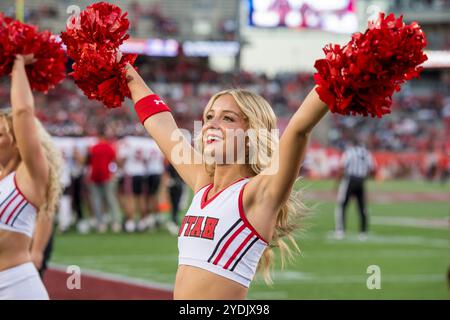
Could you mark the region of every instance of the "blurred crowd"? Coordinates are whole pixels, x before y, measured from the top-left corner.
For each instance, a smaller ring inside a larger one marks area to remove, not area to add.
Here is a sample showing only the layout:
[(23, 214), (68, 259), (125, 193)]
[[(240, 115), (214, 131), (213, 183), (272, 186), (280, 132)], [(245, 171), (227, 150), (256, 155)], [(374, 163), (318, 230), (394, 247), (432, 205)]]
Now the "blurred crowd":
[[(199, 4), (194, 2), (187, 3), (179, 2), (166, 3), (156, 0), (146, 2), (134, 0), (126, 0), (116, 4), (125, 12), (127, 12), (130, 24), (128, 32), (132, 38), (170, 38), (181, 39), (187, 35), (191, 40), (195, 38), (206, 40), (236, 40), (237, 28), (235, 16), (235, 10), (223, 10), (221, 2), (206, 2), (214, 12), (214, 15), (203, 15), (204, 29), (199, 31), (193, 24), (193, 19), (180, 19), (179, 14), (189, 10), (198, 10)], [(39, 26), (58, 34), (64, 27), (65, 22), (69, 16), (70, 6), (76, 5), (83, 9), (93, 1), (50, 0), (48, 1), (28, 0), (24, 9), (24, 21)], [(15, 1), (8, 0), (0, 3), (0, 10), (8, 16), (15, 16)], [(199, 8), (208, 14), (208, 9), (204, 5)], [(235, 7), (236, 3), (231, 3), (227, 6)], [(182, 8), (183, 3), (186, 7)], [(192, 17), (196, 16), (193, 12)]]
[[(202, 119), (202, 111), (213, 94), (227, 88), (238, 87), (246, 88), (263, 96), (269, 101), (278, 117), (281, 132), (288, 120), (314, 85), (312, 75), (299, 73), (281, 74), (271, 77), (261, 74), (242, 72), (237, 74), (229, 73), (218, 73), (208, 68), (207, 59), (195, 58), (174, 58), (160, 59), (140, 57), (138, 65), (140, 74), (151, 86), (172, 108), (179, 126), (192, 131), (194, 121)], [(323, 146), (342, 149), (355, 131), (361, 136), (372, 151), (414, 152), (428, 150), (432, 144), (434, 148), (442, 148), (448, 141), (450, 134), (450, 73), (447, 73), (443, 80), (425, 79), (414, 80), (404, 85), (401, 92), (395, 94), (391, 114), (380, 119), (373, 119), (369, 117), (345, 117), (332, 115), (329, 125), (328, 136)], [(141, 135), (144, 131), (137, 121), (130, 100), (124, 102), (124, 107), (108, 110), (96, 101), (88, 100), (70, 78), (66, 79), (63, 83), (46, 95), (36, 93), (37, 114), (53, 136), (94, 136), (99, 124), (106, 123), (116, 137), (131, 135)], [(7, 78), (0, 87), (0, 108), (9, 104), (9, 91)]]
[[(167, 226), (174, 235), (177, 231), (176, 209), (171, 219), (155, 213), (179, 206), (184, 190), (180, 179), (164, 160), (158, 149), (146, 150), (141, 147), (153, 145), (135, 115), (131, 101), (127, 100), (121, 108), (109, 110), (96, 101), (88, 100), (70, 78), (46, 95), (35, 93), (36, 114), (59, 144), (66, 160), (65, 181), (67, 192), (60, 208), (65, 213), (59, 214), (61, 232), (75, 222), (82, 233), (94, 227), (102, 233), (109, 224), (113, 231), (140, 231), (160, 225)], [(331, 115), (327, 123), (325, 142), (312, 141), (313, 150), (305, 163), (305, 174), (309, 172), (318, 177), (333, 173), (332, 158), (338, 160), (339, 154), (333, 151), (343, 150), (354, 135), (358, 136), (372, 152), (398, 154), (420, 154), (421, 163), (416, 168), (420, 175), (430, 180), (440, 179), (444, 182), (448, 179), (450, 151), (450, 75), (446, 74), (437, 81), (432, 76), (426, 74), (419, 80), (414, 80), (403, 86), (401, 92), (395, 94), (391, 114), (380, 119)], [(262, 95), (269, 101), (278, 117), (281, 132), (308, 93), (314, 86), (312, 74), (303, 73), (279, 74), (273, 77), (248, 72), (232, 73), (217, 73), (209, 68), (207, 59), (177, 58), (156, 59), (140, 57), (138, 63), (140, 73), (147, 82), (171, 107), (179, 126), (193, 132), (193, 122), (202, 118), (202, 111), (213, 94), (230, 87), (242, 87)], [(114, 154), (108, 159), (107, 176), (110, 186), (98, 185), (91, 177), (93, 165), (92, 147), (100, 141), (110, 144)], [(411, 177), (411, 156), (402, 159), (390, 160), (383, 169), (382, 178)], [(9, 106), (9, 80), (4, 78), (0, 82), (0, 108)], [(151, 203), (148, 203), (155, 178), (149, 177), (156, 174), (160, 183)], [(71, 206), (75, 206), (76, 216), (71, 215)], [(111, 198), (119, 198), (119, 203), (111, 203)], [(136, 143), (140, 139), (148, 140)], [(140, 211), (140, 216), (133, 215)]]

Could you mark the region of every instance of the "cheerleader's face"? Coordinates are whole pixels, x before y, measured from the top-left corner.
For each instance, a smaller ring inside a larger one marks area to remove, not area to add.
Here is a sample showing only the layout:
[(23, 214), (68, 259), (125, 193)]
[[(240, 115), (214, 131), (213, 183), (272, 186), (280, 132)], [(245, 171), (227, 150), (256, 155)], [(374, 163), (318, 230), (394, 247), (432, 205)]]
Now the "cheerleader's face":
[(15, 143), (13, 138), (8, 129), (6, 121), (4, 118), (0, 117), (0, 165), (2, 166), (6, 164), (9, 160), (13, 158), (18, 151)]
[(204, 116), (204, 124), (202, 130), (202, 139), (204, 156), (213, 158), (215, 163), (234, 163), (241, 151), (245, 153), (245, 146), (243, 138), (248, 127), (246, 119), (233, 97), (229, 93), (218, 98)]

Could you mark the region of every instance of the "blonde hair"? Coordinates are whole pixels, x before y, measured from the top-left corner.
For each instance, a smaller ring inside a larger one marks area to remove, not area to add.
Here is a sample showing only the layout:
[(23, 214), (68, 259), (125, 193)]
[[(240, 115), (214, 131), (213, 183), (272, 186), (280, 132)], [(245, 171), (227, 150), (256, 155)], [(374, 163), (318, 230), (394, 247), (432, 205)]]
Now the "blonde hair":
[[(270, 134), (273, 129), (277, 129), (277, 119), (275, 114), (269, 103), (262, 97), (249, 91), (241, 89), (232, 89), (222, 91), (212, 96), (204, 110), (204, 118), (217, 99), (224, 95), (231, 95), (234, 99), (245, 117), (249, 128), (259, 133), (256, 135), (248, 135), (249, 150), (255, 150), (257, 154), (252, 154), (248, 155), (250, 160), (250, 168), (256, 176), (269, 166), (271, 158), (279, 144), (278, 136)], [(275, 231), (269, 245), (264, 252), (262, 258), (259, 262), (257, 270), (263, 277), (266, 283), (272, 283), (270, 272), (274, 265), (274, 255), (273, 248), (278, 247), (280, 251), (281, 263), (281, 267), (284, 268), (286, 259), (292, 260), (295, 252), (299, 254), (300, 250), (294, 238), (295, 232), (300, 230), (303, 225), (303, 219), (310, 210), (299, 199), (302, 192), (292, 189), (288, 200), (282, 205), (277, 214)], [(209, 174), (214, 174), (214, 167), (210, 166), (206, 168)], [(197, 141), (196, 145), (201, 149), (202, 144)], [(290, 242), (291, 246), (287, 244), (284, 238)], [(200, 135), (197, 139), (201, 139)]]
[[(46, 192), (46, 199), (39, 209), (39, 216), (40, 218), (44, 216), (50, 219), (52, 219), (62, 191), (62, 186), (60, 180), (60, 174), (62, 159), (60, 152), (57, 149), (51, 139), (51, 137), (37, 118), (35, 118), (36, 124), (40, 138), (41, 144), (44, 149), (46, 158), (49, 166), (49, 181)], [(13, 127), (12, 110), (9, 108), (7, 109), (0, 110), (0, 118), (4, 118), (6, 125), (6, 129), (14, 141), (16, 140), (14, 133)]]

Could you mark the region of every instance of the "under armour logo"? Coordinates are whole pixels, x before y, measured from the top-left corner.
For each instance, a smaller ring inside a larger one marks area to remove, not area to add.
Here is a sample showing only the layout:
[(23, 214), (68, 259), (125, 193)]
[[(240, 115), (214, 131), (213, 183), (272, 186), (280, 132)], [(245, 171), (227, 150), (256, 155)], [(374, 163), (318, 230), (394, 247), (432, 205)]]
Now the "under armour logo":
[(161, 100), (156, 100), (155, 98), (154, 103), (157, 105), (162, 104), (166, 104)]

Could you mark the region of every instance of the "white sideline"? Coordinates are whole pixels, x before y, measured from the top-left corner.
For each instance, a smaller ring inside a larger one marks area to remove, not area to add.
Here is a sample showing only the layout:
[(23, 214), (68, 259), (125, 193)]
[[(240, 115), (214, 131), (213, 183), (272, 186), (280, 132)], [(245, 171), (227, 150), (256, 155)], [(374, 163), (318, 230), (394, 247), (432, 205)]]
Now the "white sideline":
[(450, 223), (448, 218), (438, 219), (427, 219), (406, 217), (386, 216), (375, 216), (371, 219), (371, 223), (381, 225), (392, 225), (401, 226), (422, 228), (439, 229), (449, 229)]

